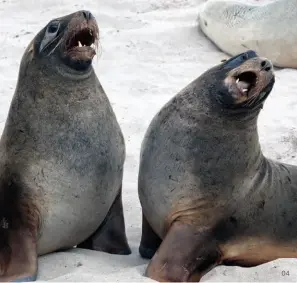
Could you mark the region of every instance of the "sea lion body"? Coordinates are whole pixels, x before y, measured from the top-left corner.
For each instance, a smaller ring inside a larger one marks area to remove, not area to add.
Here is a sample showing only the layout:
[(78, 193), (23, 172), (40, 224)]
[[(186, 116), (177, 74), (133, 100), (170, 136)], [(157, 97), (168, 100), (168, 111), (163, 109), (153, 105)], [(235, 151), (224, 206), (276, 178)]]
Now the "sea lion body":
[[(48, 76), (40, 82), (31, 83), (35, 78), (39, 78), (43, 75), (36, 71), (36, 66), (31, 65), (28, 69), (28, 84), (18, 88), (14, 97), (0, 146), (2, 167), (11, 170), (18, 170), (24, 185), (29, 187), (33, 198), (42, 198), (42, 204), (39, 209), (40, 217), (40, 230), (41, 236), (38, 243), (38, 253), (42, 254), (62, 248), (71, 247), (81, 242), (98, 228), (98, 223), (102, 223), (108, 211), (119, 192), (121, 185), (125, 155), (125, 150), (123, 137), (108, 99), (94, 73), (88, 78), (73, 85), (73, 81), (65, 79), (61, 81), (58, 76)], [(25, 93), (34, 93), (35, 97), (28, 97)], [(48, 86), (45, 91), (44, 86)]]
[(254, 50), (261, 56), (269, 58), (275, 66), (284, 67), (297, 68), (297, 32), (295, 28), (296, 24), (297, 3), (293, 0), (284, 1), (278, 0), (260, 5), (238, 2), (239, 1), (210, 0), (202, 4), (198, 16), (199, 27), (208, 38), (219, 48), (224, 52), (232, 56), (250, 49)]
[[(131, 254), (126, 238), (121, 195), (122, 180), (125, 155), (125, 142), (114, 112), (91, 64), (94, 53), (84, 34), (87, 27), (94, 41), (96, 37), (97, 27), (94, 17), (88, 11), (79, 11), (70, 15), (52, 21), (36, 36), (23, 55), (17, 85), (0, 143), (0, 181), (2, 200), (1, 218), (7, 227), (0, 232), (3, 248), (9, 248), (11, 252), (2, 268), (7, 270), (1, 280), (27, 279), (35, 281), (37, 264), (36, 256), (75, 246), (119, 254)], [(25, 243), (19, 243), (26, 259), (22, 259), (22, 268), (17, 269), (16, 258), (21, 257), (14, 249), (16, 239), (12, 238), (19, 233), (23, 233)], [(59, 43), (51, 41), (54, 46), (44, 47), (44, 40), (51, 36), (57, 25), (61, 31), (52, 38), (64, 39)], [(87, 46), (82, 49), (66, 45), (75, 37)]]
[(273, 66), (269, 60), (259, 57), (252, 50), (233, 57), (227, 61), (207, 71), (181, 91), (164, 106), (153, 119), (145, 135), (141, 149), (138, 185), (139, 195), (143, 213), (142, 236), (139, 251), (144, 258), (152, 258), (146, 272), (146, 276), (161, 282), (199, 281), (206, 272), (215, 266), (220, 264), (250, 267), (282, 257), (297, 257), (297, 225), (297, 166), (275, 162), (265, 157), (262, 153), (257, 130), (258, 116), (266, 98), (272, 89), (274, 82)]

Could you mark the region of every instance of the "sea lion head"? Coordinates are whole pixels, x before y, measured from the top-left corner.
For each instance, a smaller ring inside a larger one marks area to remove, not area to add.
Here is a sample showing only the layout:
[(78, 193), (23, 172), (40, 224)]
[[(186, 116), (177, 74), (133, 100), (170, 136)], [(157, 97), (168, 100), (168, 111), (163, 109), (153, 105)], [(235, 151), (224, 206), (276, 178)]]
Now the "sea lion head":
[(248, 51), (237, 55), (210, 69), (202, 75), (203, 88), (207, 90), (205, 94), (211, 98), (210, 100), (215, 108), (220, 108), (221, 111), (229, 113), (239, 113), (251, 112), (251, 110), (260, 110), (263, 106), (264, 102), (272, 90), (275, 80), (272, 62), (264, 57), (259, 57), (254, 51), (250, 50)]
[(99, 37), (99, 29), (96, 21), (94, 17), (89, 11), (81, 10), (63, 17), (57, 18), (50, 21), (35, 37), (29, 45), (26, 50), (22, 60), (22, 66), (27, 68), (31, 63), (37, 65), (42, 69), (51, 69), (58, 67), (63, 73), (72, 72), (76, 74), (87, 72), (92, 68), (92, 60), (96, 53), (96, 48)]

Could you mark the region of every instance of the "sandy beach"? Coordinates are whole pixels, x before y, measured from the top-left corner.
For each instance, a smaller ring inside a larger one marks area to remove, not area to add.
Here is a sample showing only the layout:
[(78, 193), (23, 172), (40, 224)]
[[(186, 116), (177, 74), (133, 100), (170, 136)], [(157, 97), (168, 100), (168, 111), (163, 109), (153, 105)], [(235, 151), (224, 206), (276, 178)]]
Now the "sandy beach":
[[(36, 33), (52, 19), (82, 9), (90, 10), (96, 18), (100, 29), (100, 52), (94, 61), (94, 68), (112, 104), (126, 141), (126, 157), (123, 186), (123, 201), (127, 234), (132, 253), (128, 256), (113, 255), (92, 251), (76, 249), (47, 255), (39, 258), (38, 281), (75, 281), (136, 282), (153, 281), (143, 276), (148, 261), (139, 257), (138, 250), (141, 233), (141, 210), (137, 192), (137, 181), (140, 146), (145, 132), (152, 118), (161, 107), (181, 89), (209, 68), (229, 57), (218, 50), (198, 29), (196, 20), (199, 7), (204, 1), (200, 0), (101, 0), (97, 1), (43, 0), (1, 0), (0, 8), (0, 132), (3, 128), (16, 84), (20, 61), (25, 49)], [(259, 117), (259, 132), (262, 149), (267, 157), (297, 165), (297, 135), (296, 131), (297, 113), (297, 70), (289, 69), (277, 69), (275, 86)], [(297, 259), (282, 259), (252, 268), (244, 268), (219, 266), (201, 279), (206, 282), (270, 282), (297, 281)]]

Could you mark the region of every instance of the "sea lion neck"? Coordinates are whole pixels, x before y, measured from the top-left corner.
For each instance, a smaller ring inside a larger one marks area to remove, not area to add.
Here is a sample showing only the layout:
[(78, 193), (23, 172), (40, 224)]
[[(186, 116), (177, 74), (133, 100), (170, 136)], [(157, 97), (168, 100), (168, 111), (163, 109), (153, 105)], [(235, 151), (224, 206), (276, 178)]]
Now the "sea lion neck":
[(202, 183), (206, 186), (223, 188), (228, 189), (239, 186), (242, 181), (253, 177), (254, 172), (259, 168), (264, 159), (259, 141), (257, 125), (257, 119), (240, 127), (239, 123), (222, 122), (218, 124), (216, 120), (209, 121), (209, 118), (203, 120), (200, 115), (199, 120), (200, 127), (198, 127), (196, 136), (193, 140), (193, 146), (196, 152), (195, 164), (195, 171), (204, 171)]
[[(41, 64), (41, 62), (32, 60), (29, 64), (25, 64), (20, 67), (18, 82), (22, 82), (22, 84), (18, 83), (15, 91), (19, 93), (18, 95), (19, 99), (24, 99), (22, 93), (23, 93), (22, 88), (26, 89), (27, 96), (31, 96), (31, 99), (35, 102), (41, 99), (51, 101), (51, 103), (57, 103), (54, 98), (64, 99), (65, 103), (79, 99), (86, 98), (96, 93), (96, 87), (101, 86), (92, 66), (88, 71), (79, 72), (71, 69), (61, 63), (56, 65), (48, 64)], [(27, 102), (30, 98), (26, 98)]]
[[(229, 189), (233, 186), (245, 179), (251, 177), (256, 168), (261, 164), (264, 158), (260, 147), (257, 125), (258, 115), (254, 115), (252, 119), (237, 119), (227, 116), (223, 113), (215, 110), (215, 108), (209, 107), (209, 101), (195, 91), (186, 91), (175, 98), (178, 106), (178, 111), (173, 116), (179, 115), (181, 118), (180, 134), (179, 138), (186, 136), (189, 131), (192, 132), (189, 146), (192, 157), (191, 158), (195, 164), (192, 168), (193, 174), (201, 176), (201, 181), (204, 186), (217, 187)], [(174, 107), (175, 103), (170, 103)]]
[(64, 63), (60, 58), (56, 57), (52, 57), (50, 58), (43, 58), (38, 62), (34, 62), (36, 66), (34, 68), (33, 66), (33, 71), (38, 70), (41, 75), (41, 76), (45, 76), (50, 77), (59, 81), (60, 80), (67, 81), (67, 80), (75, 82), (76, 81), (84, 80), (94, 75), (94, 69), (92, 65), (90, 65), (86, 68), (81, 70), (79, 70), (72, 68)]

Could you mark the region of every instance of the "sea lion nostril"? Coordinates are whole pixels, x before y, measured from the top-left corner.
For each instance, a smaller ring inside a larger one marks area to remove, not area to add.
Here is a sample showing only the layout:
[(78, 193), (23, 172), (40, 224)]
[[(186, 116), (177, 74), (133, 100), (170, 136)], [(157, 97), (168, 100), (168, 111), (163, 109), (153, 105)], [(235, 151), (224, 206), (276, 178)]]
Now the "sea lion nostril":
[(263, 70), (264, 69), (266, 71), (270, 71), (271, 69), (271, 63), (267, 60), (263, 60), (261, 63), (261, 69)]
[(82, 13), (86, 20), (90, 20), (93, 16), (91, 12), (85, 10), (83, 11), (82, 12)]

